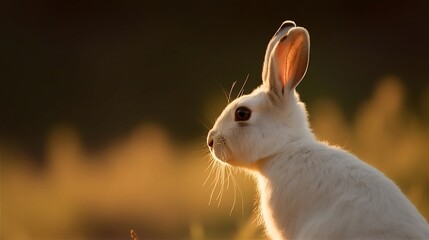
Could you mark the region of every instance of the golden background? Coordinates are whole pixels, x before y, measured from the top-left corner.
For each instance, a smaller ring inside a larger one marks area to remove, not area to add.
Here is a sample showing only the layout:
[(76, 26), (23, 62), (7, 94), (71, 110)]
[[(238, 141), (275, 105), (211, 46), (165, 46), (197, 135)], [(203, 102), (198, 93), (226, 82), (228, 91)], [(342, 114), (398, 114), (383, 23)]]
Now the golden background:
[[(233, 171), (234, 177), (218, 176), (217, 170), (212, 170), (205, 142), (207, 132), (226, 103), (223, 91), (228, 91), (235, 80), (240, 88), (248, 74), (247, 93), (261, 83), (260, 75), (265, 48), (270, 38), (282, 21), (292, 19), (309, 30), (312, 44), (309, 71), (298, 89), (309, 110), (311, 125), (319, 139), (349, 150), (393, 179), (428, 220), (429, 213), (429, 90), (427, 67), (428, 22), (423, 16), (424, 4), (367, 3), (309, 2), (167, 2), (45, 1), (6, 1), (1, 9), (3, 34), (0, 43), (2, 51), (0, 130), (0, 239), (128, 239), (132, 228), (140, 239), (256, 239), (265, 237), (254, 212), (255, 188), (253, 180), (241, 172)], [(233, 96), (240, 90), (236, 86)]]

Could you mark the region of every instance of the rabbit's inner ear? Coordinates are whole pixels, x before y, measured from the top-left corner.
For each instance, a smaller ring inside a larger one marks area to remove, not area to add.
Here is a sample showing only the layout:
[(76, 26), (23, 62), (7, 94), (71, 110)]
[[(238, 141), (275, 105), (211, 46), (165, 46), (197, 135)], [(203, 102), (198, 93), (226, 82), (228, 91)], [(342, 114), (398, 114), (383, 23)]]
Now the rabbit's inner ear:
[(297, 86), (304, 76), (307, 70), (309, 58), (309, 49), (310, 45), (308, 32), (303, 28), (297, 27), (291, 29), (275, 46), (272, 55), (271, 61), (273, 65), (271, 69), (272, 73), (270, 77), (270, 81), (278, 81), (275, 83), (270, 83), (270, 85), (278, 86), (282, 89), (276, 89), (277, 93), (281, 92), (282, 96), (286, 92), (288, 92)]

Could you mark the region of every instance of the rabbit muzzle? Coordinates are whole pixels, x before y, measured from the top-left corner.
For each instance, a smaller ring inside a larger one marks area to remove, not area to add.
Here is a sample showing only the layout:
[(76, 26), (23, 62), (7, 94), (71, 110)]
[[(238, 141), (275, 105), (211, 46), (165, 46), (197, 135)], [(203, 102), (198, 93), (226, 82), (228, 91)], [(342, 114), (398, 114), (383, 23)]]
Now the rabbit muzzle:
[(214, 158), (222, 162), (226, 163), (230, 157), (230, 153), (226, 143), (226, 141), (224, 137), (216, 131), (212, 130), (210, 130), (207, 139), (207, 145), (210, 151), (210, 152)]

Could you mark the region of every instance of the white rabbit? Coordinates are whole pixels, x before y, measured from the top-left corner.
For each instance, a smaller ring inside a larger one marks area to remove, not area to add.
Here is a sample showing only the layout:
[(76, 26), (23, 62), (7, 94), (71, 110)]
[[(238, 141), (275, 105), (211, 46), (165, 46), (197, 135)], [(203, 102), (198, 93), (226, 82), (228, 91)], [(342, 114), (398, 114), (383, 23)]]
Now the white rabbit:
[(255, 176), (260, 194), (260, 209), (267, 233), (273, 239), (429, 239), (429, 225), (395, 184), (379, 171), (365, 163), (347, 151), (317, 141), (309, 126), (305, 105), (301, 102), (295, 89), (304, 76), (308, 67), (310, 42), (307, 30), (297, 26), (291, 21), (285, 21), (270, 41), (266, 52), (262, 74), (263, 84), (250, 94), (237, 98), (226, 107), (208, 134), (207, 143), (214, 158), (218, 161), (248, 170)]

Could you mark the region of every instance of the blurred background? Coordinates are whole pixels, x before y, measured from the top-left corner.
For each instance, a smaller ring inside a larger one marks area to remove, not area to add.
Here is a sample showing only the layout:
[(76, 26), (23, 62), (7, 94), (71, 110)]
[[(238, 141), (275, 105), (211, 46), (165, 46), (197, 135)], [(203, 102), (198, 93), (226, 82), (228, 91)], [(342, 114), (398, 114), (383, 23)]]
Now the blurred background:
[(113, 1), (5, 0), (0, 3), (1, 26), (0, 118), (0, 239), (127, 239), (132, 228), (141, 239), (220, 239), (265, 239), (254, 210), (255, 190), (253, 180), (238, 171), (222, 184), (216, 182), (217, 170), (212, 170), (205, 145), (206, 133), (226, 103), (223, 91), (229, 91), (233, 82), (238, 81), (233, 96), (237, 94), (247, 75), (249, 79), (244, 92), (249, 92), (261, 83), (262, 61), (268, 41), (283, 21), (290, 19), (309, 30), (311, 37), (310, 65), (306, 78), (297, 88), (310, 113), (310, 121), (318, 138), (343, 147), (380, 169), (396, 182), (427, 219), (429, 216), (429, 105), (428, 58), (429, 26), (427, 1), (253, 1)]

